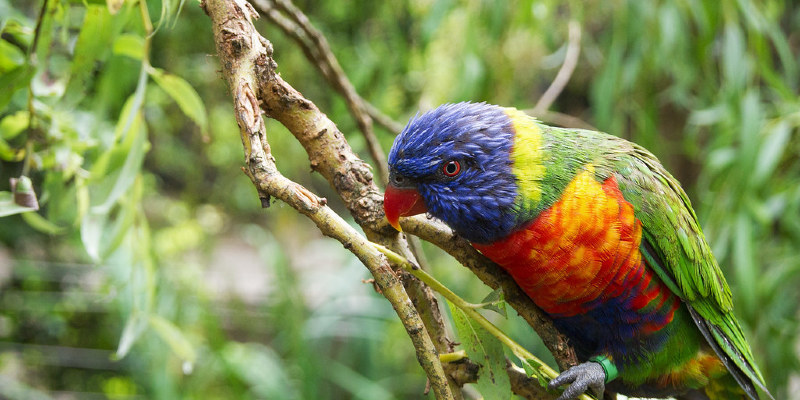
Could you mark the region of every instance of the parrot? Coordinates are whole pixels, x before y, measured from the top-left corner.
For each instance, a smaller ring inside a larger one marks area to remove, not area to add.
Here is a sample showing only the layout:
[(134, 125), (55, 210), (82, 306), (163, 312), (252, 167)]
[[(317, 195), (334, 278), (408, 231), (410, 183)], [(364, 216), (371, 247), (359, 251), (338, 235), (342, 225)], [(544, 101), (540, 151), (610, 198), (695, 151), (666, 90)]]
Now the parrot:
[(517, 109), (476, 102), (448, 103), (412, 118), (394, 141), (388, 156), (389, 174), (383, 205), (388, 222), (400, 231), (399, 218), (425, 213), (441, 221), (505, 271), (555, 325), (573, 347), (581, 363), (566, 370), (548, 383), (552, 389), (567, 385), (559, 399), (573, 399), (590, 389), (601, 395), (605, 389), (634, 397), (697, 399), (759, 399), (759, 389), (772, 400), (733, 309), (732, 294), (706, 240), (685, 191), (651, 152), (634, 143), (602, 132), (549, 126)]

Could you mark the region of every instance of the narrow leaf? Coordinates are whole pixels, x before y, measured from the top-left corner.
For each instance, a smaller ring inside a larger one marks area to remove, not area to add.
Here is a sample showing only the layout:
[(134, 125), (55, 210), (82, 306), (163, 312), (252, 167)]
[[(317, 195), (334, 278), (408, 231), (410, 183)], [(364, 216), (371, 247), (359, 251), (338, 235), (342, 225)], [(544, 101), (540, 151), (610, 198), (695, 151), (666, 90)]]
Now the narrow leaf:
[(98, 173), (93, 167), (92, 174), (93, 178), (103, 178), (103, 186), (109, 189), (107, 195), (99, 202), (92, 198), (93, 210), (97, 213), (107, 213), (118, 199), (124, 194), (133, 183), (135, 179), (139, 174), (144, 157), (149, 147), (147, 140), (147, 135), (141, 115), (137, 115), (134, 119), (134, 123), (131, 127), (131, 131), (126, 139), (119, 147), (112, 150), (114, 157), (118, 157), (125, 156), (124, 162), (118, 170), (102, 171), (112, 175), (103, 176), (102, 172)]
[(458, 335), (459, 340), (472, 361), (477, 363), (481, 366), (476, 387), (483, 397), (487, 399), (509, 399), (512, 393), (508, 376), (506, 372), (506, 361), (501, 342), (471, 319), (460, 309), (448, 301), (448, 305), (450, 309)]
[(114, 41), (113, 50), (114, 54), (126, 56), (138, 60), (142, 60), (144, 55), (144, 39), (140, 36), (132, 34), (122, 34)]
[(196, 352), (194, 348), (179, 328), (169, 321), (157, 315), (149, 315), (149, 323), (159, 335), (170, 347), (175, 354), (185, 362), (194, 363), (196, 359)]
[(4, 109), (8, 105), (12, 98), (19, 90), (28, 86), (33, 76), (35, 71), (25, 66), (21, 66), (5, 73), (0, 74), (0, 109)]
[(791, 127), (784, 119), (775, 125), (768, 133), (761, 145), (758, 155), (753, 180), (756, 185), (763, 183), (773, 172), (787, 149), (787, 145), (791, 135)]
[(110, 53), (114, 39), (119, 29), (115, 25), (115, 17), (109, 13), (106, 7), (98, 5), (88, 5), (82, 27), (75, 46), (75, 54), (73, 58), (70, 74), (70, 80), (67, 86), (64, 102), (70, 105), (76, 105), (85, 95), (91, 80), (95, 74), (95, 70), (99, 63), (103, 63)]
[(141, 313), (134, 311), (126, 321), (114, 358), (118, 360), (126, 356), (146, 326), (145, 323), (147, 321), (141, 318)]
[(504, 299), (504, 295), (501, 287), (487, 294), (487, 296), (480, 302), (485, 304), (482, 308), (489, 310), (495, 311), (504, 317), (507, 317), (506, 301), (505, 303)]
[(4, 191), (0, 191), (0, 217), (23, 213), (27, 213), (35, 210), (29, 207), (24, 207), (14, 203), (13, 196), (11, 192)]
[(30, 226), (36, 230), (47, 234), (54, 235), (63, 233), (66, 229), (64, 227), (57, 225), (46, 219), (38, 213), (26, 213), (22, 215), (22, 216), (26, 223)]
[(86, 213), (81, 221), (81, 227), (80, 229), (81, 239), (85, 249), (90, 257), (96, 262), (101, 262), (101, 242), (107, 219), (107, 213), (88, 211), (90, 212)]
[(201, 132), (205, 135), (208, 126), (206, 109), (200, 97), (191, 85), (183, 79), (177, 76), (165, 72), (159, 69), (155, 69), (151, 74), (157, 84), (177, 103), (181, 110), (201, 128)]
[(20, 134), (27, 128), (30, 121), (30, 113), (27, 111), (19, 111), (5, 117), (0, 121), (0, 138), (7, 140), (11, 140)]

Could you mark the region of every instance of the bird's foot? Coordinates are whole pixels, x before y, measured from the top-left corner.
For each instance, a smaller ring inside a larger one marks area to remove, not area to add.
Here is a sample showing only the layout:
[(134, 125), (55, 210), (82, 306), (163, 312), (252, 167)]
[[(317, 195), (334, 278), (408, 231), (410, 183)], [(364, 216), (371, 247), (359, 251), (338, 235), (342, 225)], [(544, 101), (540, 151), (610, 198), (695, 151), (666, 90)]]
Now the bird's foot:
[(605, 387), (606, 374), (602, 366), (598, 362), (589, 361), (570, 368), (549, 382), (549, 388), (553, 389), (566, 384), (570, 384), (557, 400), (568, 400), (575, 399), (582, 394), (586, 392), (587, 389), (591, 388), (598, 398), (602, 398)]

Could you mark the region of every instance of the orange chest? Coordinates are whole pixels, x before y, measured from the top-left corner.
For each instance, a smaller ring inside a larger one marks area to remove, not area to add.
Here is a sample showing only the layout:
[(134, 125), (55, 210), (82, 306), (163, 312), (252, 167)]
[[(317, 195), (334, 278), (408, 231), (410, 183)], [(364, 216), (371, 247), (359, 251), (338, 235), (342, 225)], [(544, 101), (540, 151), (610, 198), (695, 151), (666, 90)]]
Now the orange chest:
[[(524, 291), (543, 309), (552, 315), (571, 316), (585, 312), (591, 303), (611, 297), (617, 297), (634, 283), (638, 286), (648, 287), (651, 276), (645, 269), (639, 250), (641, 238), (641, 224), (635, 217), (632, 205), (624, 199), (615, 179), (611, 177), (601, 184), (587, 170), (576, 176), (565, 190), (560, 200), (543, 212), (528, 226), (491, 245), (473, 245), (480, 251), (508, 271)], [(649, 301), (646, 296), (641, 301)]]

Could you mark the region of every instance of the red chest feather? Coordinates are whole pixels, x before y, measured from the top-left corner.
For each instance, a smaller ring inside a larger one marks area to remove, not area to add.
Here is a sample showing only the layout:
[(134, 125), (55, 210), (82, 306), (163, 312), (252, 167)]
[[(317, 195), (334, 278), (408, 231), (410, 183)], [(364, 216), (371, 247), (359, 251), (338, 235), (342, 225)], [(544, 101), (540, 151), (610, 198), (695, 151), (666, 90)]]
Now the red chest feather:
[(639, 249), (642, 233), (641, 223), (635, 218), (632, 205), (624, 199), (614, 178), (609, 178), (602, 184), (596, 181), (591, 171), (584, 171), (576, 176), (565, 190), (560, 200), (542, 213), (527, 227), (491, 245), (474, 245), (477, 249), (507, 270), (527, 294), (544, 310), (554, 316), (567, 317), (585, 313), (594, 304), (610, 298), (616, 298), (635, 288), (636, 295), (626, 301), (631, 310), (640, 310), (653, 302), (664, 303), (670, 291), (660, 282), (651, 282), (652, 274), (646, 270)]

